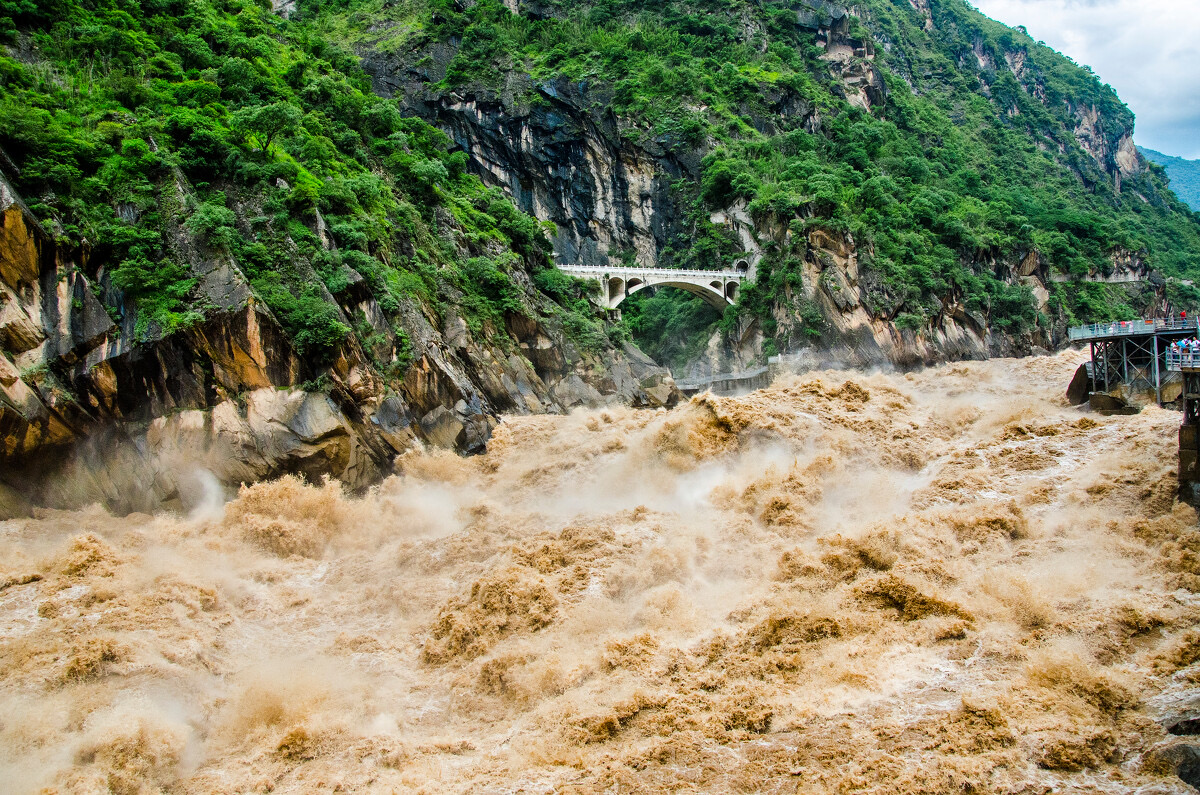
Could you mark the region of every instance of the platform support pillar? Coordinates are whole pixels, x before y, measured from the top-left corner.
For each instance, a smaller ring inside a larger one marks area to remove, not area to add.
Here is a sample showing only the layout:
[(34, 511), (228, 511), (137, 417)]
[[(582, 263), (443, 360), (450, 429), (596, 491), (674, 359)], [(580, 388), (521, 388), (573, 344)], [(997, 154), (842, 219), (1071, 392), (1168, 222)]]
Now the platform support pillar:
[(1196, 507), (1200, 493), (1200, 423), (1200, 370), (1184, 370), (1182, 374), (1183, 378), (1183, 422), (1179, 430), (1179, 461), (1178, 474), (1180, 487), (1179, 499)]
[(1158, 337), (1156, 333), (1153, 337), (1153, 374), (1156, 396), (1156, 403), (1161, 407), (1163, 402), (1161, 385)]

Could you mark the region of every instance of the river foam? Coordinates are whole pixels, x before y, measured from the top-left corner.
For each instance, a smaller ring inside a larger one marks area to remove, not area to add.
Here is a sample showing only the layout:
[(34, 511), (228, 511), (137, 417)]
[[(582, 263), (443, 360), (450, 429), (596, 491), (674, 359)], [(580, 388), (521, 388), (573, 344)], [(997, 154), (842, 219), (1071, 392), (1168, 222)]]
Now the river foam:
[(505, 420), (482, 457), (416, 451), (401, 458), (398, 474), (361, 498), (289, 478), (244, 488), (234, 501), (183, 516), (47, 510), (0, 526), (0, 775), (12, 792), (589, 792), (670, 790), (784, 792), (1185, 792), (1185, 786), (1150, 750), (1170, 740), (1160, 723), (1189, 705), (1200, 661), (1200, 539), (1194, 510), (1174, 502), (1175, 413), (1150, 408), (1133, 417), (1103, 418), (1066, 406), (1061, 395), (1081, 354), (954, 364), (906, 375), (824, 372), (788, 377), (740, 399), (702, 396), (672, 411), (617, 409)]

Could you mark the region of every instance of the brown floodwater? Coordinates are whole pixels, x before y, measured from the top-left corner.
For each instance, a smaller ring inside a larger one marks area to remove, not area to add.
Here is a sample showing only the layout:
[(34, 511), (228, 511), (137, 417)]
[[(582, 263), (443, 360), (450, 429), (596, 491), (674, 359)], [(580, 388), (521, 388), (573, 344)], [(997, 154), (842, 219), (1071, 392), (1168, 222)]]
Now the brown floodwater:
[(48, 510), (0, 525), (0, 789), (16, 793), (568, 792), (1190, 792), (1155, 748), (1175, 742), (1162, 725), (1191, 708), (1200, 674), (1200, 534), (1194, 510), (1175, 501), (1176, 413), (1150, 408), (1135, 416), (1104, 418), (1066, 405), (1062, 394), (1082, 353), (1051, 357), (952, 364), (910, 374), (807, 373), (740, 398), (700, 397), (672, 411), (613, 409), (504, 420), (484, 455), (466, 460), (444, 452), (410, 452), (395, 475), (362, 498), (288, 478), (244, 488), (235, 500), (184, 516)]

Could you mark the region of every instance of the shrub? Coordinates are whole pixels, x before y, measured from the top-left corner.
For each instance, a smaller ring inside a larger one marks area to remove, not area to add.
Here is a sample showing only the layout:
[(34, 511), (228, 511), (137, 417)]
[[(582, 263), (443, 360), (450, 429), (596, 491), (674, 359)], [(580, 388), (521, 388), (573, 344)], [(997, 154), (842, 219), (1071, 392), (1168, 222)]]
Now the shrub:
[(235, 214), (225, 206), (223, 193), (218, 193), (214, 198), (200, 204), (186, 222), (186, 228), (203, 239), (210, 245), (217, 248), (227, 248), (232, 244), (236, 231), (234, 227), (236, 220)]

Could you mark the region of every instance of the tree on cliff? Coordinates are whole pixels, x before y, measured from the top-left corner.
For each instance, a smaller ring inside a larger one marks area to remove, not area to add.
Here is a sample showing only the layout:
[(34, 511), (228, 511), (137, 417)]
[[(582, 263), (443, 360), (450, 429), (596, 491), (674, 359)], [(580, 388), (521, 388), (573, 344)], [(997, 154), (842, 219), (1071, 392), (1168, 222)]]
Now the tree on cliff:
[(231, 127), (234, 132), (247, 141), (253, 141), (264, 154), (268, 154), (272, 143), (277, 137), (293, 133), (299, 125), (302, 118), (302, 111), (291, 102), (280, 101), (270, 104), (244, 108), (234, 113), (231, 122)]

